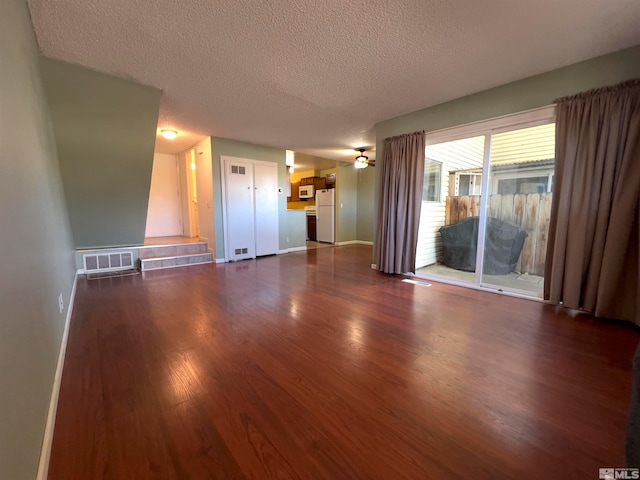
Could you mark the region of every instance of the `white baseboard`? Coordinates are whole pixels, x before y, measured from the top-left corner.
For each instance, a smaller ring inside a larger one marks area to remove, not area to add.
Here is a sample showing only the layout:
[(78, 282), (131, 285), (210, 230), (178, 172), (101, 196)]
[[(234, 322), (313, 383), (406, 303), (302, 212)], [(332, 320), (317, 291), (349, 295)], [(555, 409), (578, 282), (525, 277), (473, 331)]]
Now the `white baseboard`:
[(226, 261), (226, 259), (224, 258), (216, 258), (215, 261), (216, 264), (225, 263)]
[(371, 269), (377, 270), (377, 265), (375, 264), (371, 264)]
[[(68, 304), (68, 308), (59, 353), (49, 407), (41, 451), (39, 465), (36, 480), (46, 480), (48, 475), (48, 470), (53, 439), (56, 415), (64, 363), (69, 331), (75, 296), (78, 276), (76, 272)], [(82, 270), (77, 271), (82, 273)]]
[(352, 240), (350, 241), (338, 242), (334, 245), (341, 246), (356, 244), (369, 245), (373, 245), (373, 242), (368, 241), (356, 240)]
[(278, 255), (301, 251), (306, 251), (308, 247), (304, 246), (299, 246), (301, 247), (293, 247), (286, 249), (279, 250), (277, 253)]

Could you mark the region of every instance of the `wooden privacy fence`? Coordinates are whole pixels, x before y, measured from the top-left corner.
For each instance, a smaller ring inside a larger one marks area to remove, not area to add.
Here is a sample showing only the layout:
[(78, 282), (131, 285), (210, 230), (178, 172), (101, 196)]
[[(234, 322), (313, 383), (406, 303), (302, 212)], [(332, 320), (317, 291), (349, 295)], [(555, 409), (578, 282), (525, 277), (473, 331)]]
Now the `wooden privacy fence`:
[[(533, 194), (522, 194), (490, 195), (488, 204), (489, 216), (518, 226), (526, 230), (528, 235), (525, 241), (521, 255), (515, 271), (543, 276), (545, 263), (552, 197), (552, 193)], [(472, 216), (479, 216), (480, 206), (480, 196), (450, 196), (446, 198), (445, 224), (449, 225)]]

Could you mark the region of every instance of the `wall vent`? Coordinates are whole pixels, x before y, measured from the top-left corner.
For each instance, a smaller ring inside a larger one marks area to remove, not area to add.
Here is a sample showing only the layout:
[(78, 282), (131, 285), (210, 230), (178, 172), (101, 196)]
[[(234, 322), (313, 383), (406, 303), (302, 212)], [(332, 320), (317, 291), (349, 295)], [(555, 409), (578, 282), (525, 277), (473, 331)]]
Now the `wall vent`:
[(234, 174), (238, 174), (245, 175), (245, 173), (246, 171), (244, 166), (231, 165), (231, 173)]
[(132, 252), (107, 252), (103, 253), (93, 253), (83, 255), (84, 269), (85, 273), (116, 271), (134, 268), (133, 261), (133, 256)]
[(249, 254), (248, 253), (248, 248), (236, 248), (234, 251), (235, 255)]

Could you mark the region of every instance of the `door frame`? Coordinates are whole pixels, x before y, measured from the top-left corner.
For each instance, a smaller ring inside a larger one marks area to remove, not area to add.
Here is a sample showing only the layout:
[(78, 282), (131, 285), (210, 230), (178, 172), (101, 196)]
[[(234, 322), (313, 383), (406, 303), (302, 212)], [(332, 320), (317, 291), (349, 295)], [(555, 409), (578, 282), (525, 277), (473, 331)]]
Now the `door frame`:
[(492, 135), (542, 125), (555, 122), (555, 105), (551, 105), (459, 126), (450, 127), (425, 134), (425, 147), (446, 142), (460, 140), (471, 137), (484, 136), (484, 147), (480, 204), (480, 209), (475, 274), (473, 283), (464, 282), (437, 275), (422, 274), (418, 276), (436, 281), (488, 291), (504, 293), (514, 296), (533, 299), (539, 299), (527, 291), (490, 284), (482, 281), (486, 229), (490, 182), (490, 158)]
[(195, 146), (186, 152), (186, 176), (188, 200), (189, 226), (189, 238), (199, 237), (198, 201), (197, 198), (197, 181), (196, 179), (197, 171)]

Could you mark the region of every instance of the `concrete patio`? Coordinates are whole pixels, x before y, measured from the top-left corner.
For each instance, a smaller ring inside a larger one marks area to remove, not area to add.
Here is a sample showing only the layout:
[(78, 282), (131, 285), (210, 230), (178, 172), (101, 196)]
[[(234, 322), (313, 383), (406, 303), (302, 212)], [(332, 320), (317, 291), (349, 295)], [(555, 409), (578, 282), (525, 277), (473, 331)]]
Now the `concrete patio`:
[[(535, 275), (523, 274), (513, 272), (507, 275), (484, 275), (482, 283), (488, 285), (528, 292), (531, 292), (533, 296), (542, 297), (543, 293), (544, 277)], [(468, 272), (454, 269), (441, 264), (434, 264), (416, 270), (416, 275), (440, 276), (449, 279), (474, 284), (475, 282), (475, 272)]]

